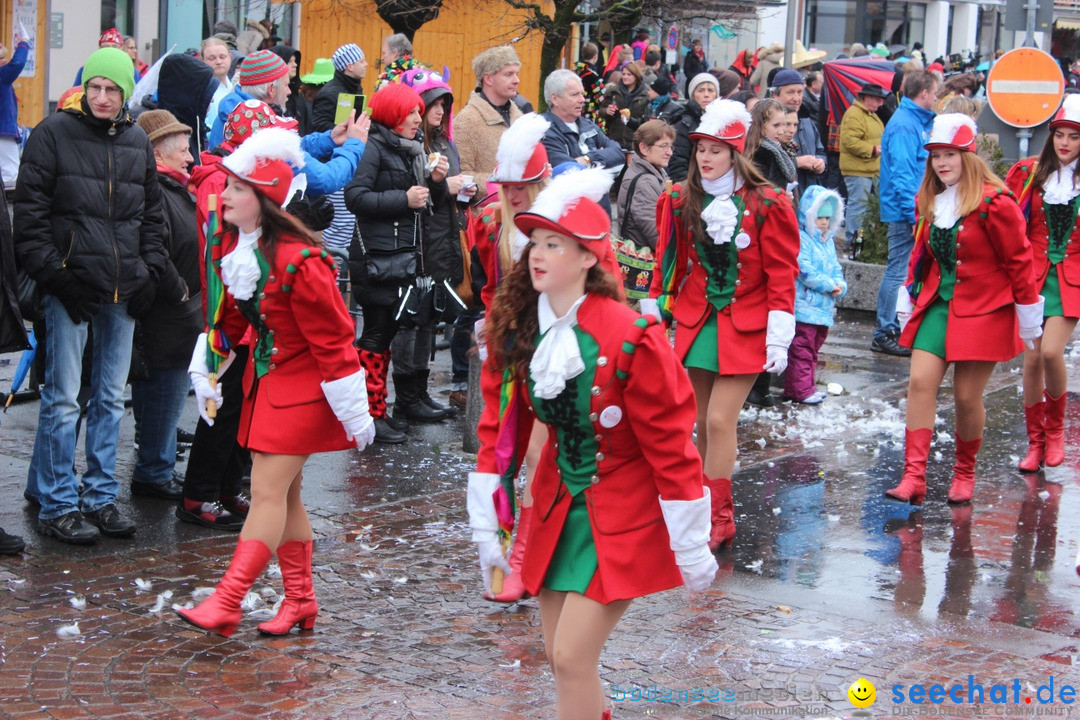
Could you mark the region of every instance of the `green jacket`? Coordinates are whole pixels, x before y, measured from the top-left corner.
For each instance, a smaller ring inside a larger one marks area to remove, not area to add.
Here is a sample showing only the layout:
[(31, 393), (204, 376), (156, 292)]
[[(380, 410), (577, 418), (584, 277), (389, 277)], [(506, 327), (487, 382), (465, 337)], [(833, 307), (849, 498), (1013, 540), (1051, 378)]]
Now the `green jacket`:
[(857, 99), (844, 114), (839, 130), (840, 152), (840, 168), (843, 176), (878, 177), (880, 169), (880, 154), (875, 156), (873, 152), (875, 146), (880, 146), (884, 129), (884, 125), (876, 113), (872, 113)]

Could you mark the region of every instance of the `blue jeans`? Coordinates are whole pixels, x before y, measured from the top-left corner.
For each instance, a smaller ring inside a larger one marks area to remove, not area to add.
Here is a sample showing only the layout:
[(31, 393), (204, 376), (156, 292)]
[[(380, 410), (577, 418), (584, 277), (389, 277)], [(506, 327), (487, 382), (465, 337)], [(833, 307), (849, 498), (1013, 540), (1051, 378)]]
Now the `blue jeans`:
[(133, 484), (164, 485), (172, 479), (176, 458), (176, 432), (191, 382), (185, 367), (167, 369), (150, 368), (148, 379), (132, 382), (133, 411), (139, 419), (139, 448), (132, 480)]
[(901, 221), (888, 223), (888, 259), (886, 269), (878, 292), (876, 326), (874, 338), (883, 341), (887, 335), (899, 333), (899, 325), (896, 315), (896, 305), (898, 290), (906, 280), (910, 255), (914, 244), (913, 223)]
[(848, 196), (846, 212), (846, 219), (845, 234), (849, 248), (853, 246), (854, 240), (861, 226), (863, 218), (866, 212), (870, 196), (874, 189), (875, 179), (868, 177), (850, 176), (844, 178)]
[(119, 489), (115, 474), (117, 440), (124, 407), (122, 395), (130, 365), (134, 320), (127, 312), (126, 303), (103, 304), (92, 320), (93, 334), (91, 383), (92, 391), (88, 407), (85, 439), (87, 468), (82, 480), (84, 491), (80, 500), (74, 466), (76, 427), (80, 412), (77, 398), (80, 388), (83, 350), (87, 342), (89, 324), (73, 323), (60, 301), (52, 295), (43, 294), (43, 306), (47, 329), (45, 341), (46, 360), (37, 431), (26, 491), (40, 499), (39, 520), (54, 519), (80, 508), (92, 511), (115, 501)]

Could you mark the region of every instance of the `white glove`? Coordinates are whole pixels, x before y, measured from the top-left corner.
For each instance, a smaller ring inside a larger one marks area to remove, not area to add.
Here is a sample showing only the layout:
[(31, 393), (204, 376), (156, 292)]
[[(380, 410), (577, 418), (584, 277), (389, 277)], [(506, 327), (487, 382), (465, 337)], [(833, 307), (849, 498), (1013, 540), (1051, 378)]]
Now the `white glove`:
[[(211, 387), (209, 380), (209, 370), (206, 359), (208, 338), (207, 333), (201, 333), (197, 339), (189, 365), (188, 372), (196, 397), (199, 413), (203, 420), (211, 427), (214, 423), (213, 419), (209, 417), (207, 409), (209, 401), (213, 400), (218, 408), (224, 403), (219, 384), (215, 389)], [(223, 362), (218, 371), (218, 376), (222, 376), (235, 357), (235, 353), (230, 351), (229, 357)]]
[(896, 305), (897, 318), (900, 328), (902, 333), (910, 320), (914, 307), (909, 293), (906, 287), (901, 285), (898, 290)]
[(772, 373), (781, 373), (787, 368), (788, 348), (794, 336), (795, 328), (795, 318), (791, 313), (772, 310), (768, 314), (766, 341), (766, 352), (767, 358), (762, 370)]
[(1042, 329), (1045, 300), (1044, 296), (1039, 296), (1039, 300), (1035, 303), (1026, 305), (1017, 303), (1015, 306), (1017, 314), (1019, 327), (1019, 336), (1028, 349), (1034, 349), (1033, 341), (1042, 336), (1043, 328)]
[(687, 590), (692, 593), (704, 592), (710, 586), (718, 570), (718, 564), (707, 546), (711, 528), (711, 504), (709, 488), (705, 487), (703, 498), (691, 501), (659, 500), (670, 540), (670, 546), (673, 551)]
[(470, 472), (467, 491), (467, 507), (472, 535), (472, 539), (477, 545), (479, 561), (484, 580), (484, 588), (490, 588), (493, 568), (500, 567), (508, 576), (511, 571), (503, 551), (498, 534), (499, 526), (493, 496), (501, 484), (498, 474), (492, 473)]
[(474, 336), (478, 351), (479, 357), (482, 363), (486, 362), (488, 354), (486, 344), (486, 340), (484, 334), (485, 318), (479, 318), (474, 325)]
[(369, 411), (365, 371), (361, 369), (354, 373), (333, 381), (320, 383), (323, 393), (335, 415), (344, 427), (348, 441), (355, 440), (358, 449), (362, 450), (374, 442), (375, 432), (374, 423)]
[(658, 298), (642, 298), (639, 302), (640, 313), (644, 316), (654, 316), (659, 322), (663, 322), (663, 318), (660, 310), (658, 306)]

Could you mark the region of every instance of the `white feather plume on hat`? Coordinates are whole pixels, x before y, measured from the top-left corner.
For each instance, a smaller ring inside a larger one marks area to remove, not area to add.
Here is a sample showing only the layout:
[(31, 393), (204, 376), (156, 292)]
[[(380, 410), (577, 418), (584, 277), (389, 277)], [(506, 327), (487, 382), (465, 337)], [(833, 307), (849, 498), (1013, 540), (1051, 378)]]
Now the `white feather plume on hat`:
[(1080, 94), (1069, 94), (1064, 96), (1062, 107), (1063, 112), (1061, 118), (1054, 120), (1057, 122), (1063, 121), (1080, 125)]
[(610, 172), (603, 168), (589, 168), (578, 171), (565, 172), (559, 175), (543, 190), (539, 194), (528, 212), (545, 217), (553, 222), (558, 222), (560, 218), (584, 197), (598, 203), (610, 190), (614, 179)]
[(968, 115), (961, 113), (948, 113), (938, 115), (934, 118), (931, 132), (927, 144), (943, 144), (950, 145), (954, 144), (954, 138), (961, 127), (968, 127), (971, 131), (974, 138), (978, 133), (976, 123)]
[(537, 113), (527, 113), (512, 124), (501, 136), (496, 155), (496, 169), (491, 179), (497, 181), (515, 180), (519, 181), (523, 179), (525, 169), (536, 146), (552, 124)]
[(720, 138), (724, 129), (736, 121), (742, 123), (744, 131), (748, 130), (752, 121), (751, 116), (743, 103), (737, 101), (718, 99), (709, 104), (705, 110), (700, 123), (693, 133), (707, 135)]
[(242, 177), (250, 176), (261, 163), (274, 160), (281, 160), (298, 169), (303, 168), (305, 164), (300, 138), (296, 132), (282, 128), (271, 127), (260, 130), (247, 139), (230, 155), (222, 161), (223, 165), (234, 173)]

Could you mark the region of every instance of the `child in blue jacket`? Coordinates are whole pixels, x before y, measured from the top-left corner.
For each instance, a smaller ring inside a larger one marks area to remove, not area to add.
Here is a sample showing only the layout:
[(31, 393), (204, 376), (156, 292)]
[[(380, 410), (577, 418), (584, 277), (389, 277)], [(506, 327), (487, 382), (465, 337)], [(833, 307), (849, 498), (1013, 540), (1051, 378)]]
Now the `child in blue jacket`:
[(788, 365), (785, 374), (784, 398), (805, 404), (818, 404), (824, 399), (825, 393), (818, 391), (815, 385), (815, 370), (819, 351), (834, 320), (836, 301), (848, 292), (835, 247), (834, 237), (843, 219), (843, 201), (836, 192), (815, 185), (808, 188), (801, 198), (798, 213), (800, 229), (799, 275), (797, 279), (795, 310), (796, 325), (794, 338), (789, 348)]

